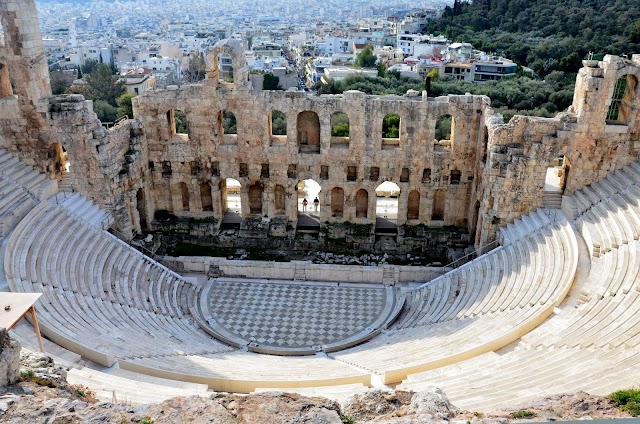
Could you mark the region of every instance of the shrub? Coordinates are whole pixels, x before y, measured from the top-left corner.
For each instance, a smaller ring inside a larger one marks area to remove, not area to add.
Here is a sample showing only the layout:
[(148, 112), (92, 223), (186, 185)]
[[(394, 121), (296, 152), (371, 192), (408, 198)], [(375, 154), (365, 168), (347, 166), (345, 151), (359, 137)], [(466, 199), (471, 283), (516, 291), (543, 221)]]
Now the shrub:
[(536, 413), (532, 411), (526, 410), (519, 410), (521, 411), (511, 412), (510, 416), (515, 419), (528, 418), (532, 418), (536, 416)]
[(342, 423), (343, 424), (356, 424), (356, 421), (352, 418), (348, 416), (344, 415), (342, 415), (340, 416)]
[(610, 395), (610, 399), (622, 410), (625, 411), (634, 416), (640, 415), (640, 388), (629, 388), (631, 389), (621, 390), (614, 392)]

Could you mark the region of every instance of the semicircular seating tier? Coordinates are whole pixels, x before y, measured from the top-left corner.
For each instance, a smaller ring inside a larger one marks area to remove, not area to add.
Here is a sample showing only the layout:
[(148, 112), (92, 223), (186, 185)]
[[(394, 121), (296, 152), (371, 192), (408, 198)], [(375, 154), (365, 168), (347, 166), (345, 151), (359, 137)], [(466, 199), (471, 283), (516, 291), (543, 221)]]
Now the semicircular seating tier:
[(577, 241), (569, 223), (561, 212), (552, 210), (539, 210), (513, 224), (513, 237), (506, 246), (502, 246), (449, 273), (407, 293), (406, 308), (394, 326), (379, 337), (357, 347), (331, 354), (335, 359), (381, 374), (385, 383), (400, 382), (410, 374), (447, 365), (498, 349), (520, 338), (544, 321), (564, 298), (571, 286), (577, 265)]
[(574, 286), (566, 300), (556, 310), (553, 316), (507, 349), (490, 352), (457, 364), (409, 376), (399, 387), (408, 390), (418, 390), (434, 386), (441, 387), (455, 404), (467, 410), (488, 411), (510, 404), (561, 393), (583, 391), (597, 395), (606, 395), (616, 390), (636, 385), (640, 366), (640, 253), (640, 214), (640, 165), (634, 163), (575, 193), (564, 201), (563, 209), (569, 212), (585, 241), (581, 246), (581, 261)]
[(561, 212), (540, 210), (511, 224), (501, 236), (504, 245), (406, 294), (406, 306), (395, 325), (367, 343), (325, 356), (283, 357), (256, 354), (231, 348), (203, 331), (191, 313), (197, 297), (197, 287), (101, 229), (101, 223), (106, 219), (92, 203), (78, 195), (59, 195), (46, 202), (37, 203), (10, 234), (4, 258), (5, 274), (12, 290), (44, 293), (38, 306), (43, 332), (55, 342), (104, 366), (119, 364), (120, 368), (154, 376), (206, 384), (217, 390), (248, 392), (261, 387), (286, 388), (356, 384), (370, 385), (373, 373), (382, 375), (385, 382), (399, 382), (410, 374), (461, 361), (501, 348), (526, 334), (546, 319), (564, 298), (571, 285), (577, 265), (577, 242), (570, 224)]

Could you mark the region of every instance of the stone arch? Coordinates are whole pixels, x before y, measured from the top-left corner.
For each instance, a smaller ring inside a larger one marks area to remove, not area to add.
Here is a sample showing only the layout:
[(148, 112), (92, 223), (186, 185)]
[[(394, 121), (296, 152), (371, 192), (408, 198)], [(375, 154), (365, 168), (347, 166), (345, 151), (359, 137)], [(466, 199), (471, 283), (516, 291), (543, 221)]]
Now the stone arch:
[(181, 207), (182, 211), (189, 211), (190, 209), (190, 196), (189, 189), (186, 183), (182, 182), (178, 184), (178, 190), (180, 194), (181, 203)]
[(332, 214), (336, 217), (342, 217), (344, 212), (344, 201), (345, 203), (344, 190), (340, 187), (333, 187), (331, 194), (331, 210)]
[(320, 122), (317, 113), (310, 111), (303, 111), (298, 114), (297, 119), (297, 138), (300, 153), (320, 153)]
[(204, 182), (200, 184), (200, 193), (202, 208), (203, 212), (213, 212), (213, 208), (212, 189), (210, 182)]
[(286, 213), (286, 193), (285, 188), (281, 185), (276, 185), (274, 189), (274, 213), (277, 215), (282, 215)]
[(250, 213), (254, 215), (261, 215), (263, 208), (263, 203), (262, 198), (263, 188), (260, 183), (254, 183), (249, 188), (249, 205)]
[[(249, 75), (246, 60), (245, 52), (241, 41), (233, 39), (225, 39), (217, 42), (208, 52), (206, 62), (206, 79), (205, 84), (210, 86), (219, 87), (224, 86), (233, 89), (241, 89), (246, 90), (250, 89)], [(230, 58), (232, 67), (231, 72), (233, 83), (225, 83), (221, 70), (221, 60), (223, 56)]]
[(224, 213), (228, 211), (242, 215), (241, 190), (241, 183), (237, 179), (231, 178), (221, 179), (220, 184), (221, 200), (221, 209)]
[(231, 111), (225, 108), (222, 113), (222, 124), (223, 134), (230, 135), (237, 135), (237, 120), (235, 114)]
[(14, 95), (13, 94), (13, 91), (9, 73), (9, 70), (7, 65), (3, 63), (0, 63), (0, 98)]
[(269, 120), (270, 128), (270, 132), (272, 136), (287, 136), (287, 119), (285, 114), (281, 111), (277, 110), (273, 110), (270, 115), (270, 122)]
[(70, 163), (69, 163), (66, 151), (60, 143), (53, 143), (48, 147), (47, 156), (48, 161), (47, 166), (47, 173), (57, 179), (62, 177), (64, 173), (70, 171)]
[(179, 109), (171, 109), (166, 112), (166, 116), (167, 124), (169, 131), (169, 136), (172, 137), (177, 134), (183, 134), (188, 135), (188, 121), (187, 116), (185, 112)]
[(630, 116), (638, 84), (638, 80), (636, 76), (629, 74), (620, 77), (615, 83), (606, 117), (606, 122), (610, 124), (626, 124)]
[(375, 189), (376, 201), (376, 226), (386, 228), (393, 227), (397, 224), (399, 205), (399, 198), (401, 190), (397, 183), (390, 181), (384, 181)]
[(441, 189), (435, 191), (433, 199), (432, 218), (430, 218), (434, 221), (440, 221), (444, 220), (445, 206), (446, 197), (445, 195), (445, 191)]
[(415, 220), (419, 219), (420, 205), (420, 194), (418, 190), (413, 190), (408, 194), (407, 213), (407, 220)]
[[(320, 200), (320, 193), (322, 189), (321, 185), (316, 181), (312, 179), (304, 179), (306, 180), (299, 181), (296, 187), (298, 195), (298, 211), (312, 215), (319, 216), (320, 208), (320, 204), (313, 202), (317, 199)], [(307, 200), (307, 204), (305, 208), (304, 202), (305, 198)]]
[(146, 229), (148, 225), (148, 220), (146, 206), (146, 197), (143, 188), (139, 188), (136, 194), (136, 206), (139, 218), (139, 223), (141, 231), (142, 230)]
[(435, 141), (453, 141), (454, 123), (454, 118), (450, 114), (446, 114), (439, 117), (436, 122), (435, 127)]
[(368, 192), (364, 189), (359, 189), (356, 194), (356, 218), (368, 218), (368, 202), (369, 204), (368, 197)]

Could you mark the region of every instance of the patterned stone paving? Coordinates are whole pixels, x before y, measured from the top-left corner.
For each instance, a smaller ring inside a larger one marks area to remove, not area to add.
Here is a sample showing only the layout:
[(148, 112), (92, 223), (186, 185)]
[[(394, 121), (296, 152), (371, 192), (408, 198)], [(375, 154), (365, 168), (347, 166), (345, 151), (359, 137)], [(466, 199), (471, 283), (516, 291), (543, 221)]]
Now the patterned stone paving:
[(379, 318), (385, 307), (386, 295), (384, 288), (335, 286), (327, 284), (316, 284), (240, 282), (217, 281), (209, 292), (208, 305), (210, 318), (230, 333), (246, 341), (279, 348), (293, 348), (317, 346), (349, 338), (364, 330)]

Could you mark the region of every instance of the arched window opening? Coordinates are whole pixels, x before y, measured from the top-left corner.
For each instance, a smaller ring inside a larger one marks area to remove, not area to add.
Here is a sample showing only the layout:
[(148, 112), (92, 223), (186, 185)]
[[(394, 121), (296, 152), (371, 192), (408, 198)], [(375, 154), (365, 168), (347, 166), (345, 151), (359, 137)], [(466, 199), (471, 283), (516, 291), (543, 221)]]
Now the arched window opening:
[(225, 109), (223, 112), (223, 133), (226, 135), (237, 135), (237, 124), (236, 117), (234, 113), (230, 111)]
[(420, 193), (416, 190), (412, 190), (409, 194), (408, 198), (407, 213), (407, 220), (415, 220), (419, 219), (420, 203)]
[(278, 110), (273, 110), (271, 114), (271, 135), (276, 136), (287, 136), (287, 121), (286, 117), (284, 113)]
[(349, 148), (350, 126), (348, 115), (343, 112), (336, 112), (331, 115), (331, 147), (338, 148)]
[(219, 73), (220, 82), (227, 83), (234, 83), (234, 74), (233, 61), (231, 55), (227, 54), (221, 54), (218, 59)]
[(452, 116), (447, 114), (440, 117), (437, 121), (435, 127), (435, 138), (437, 142), (444, 142), (448, 141), (450, 142), (453, 138), (453, 120)]
[(610, 105), (607, 112), (606, 122), (610, 124), (626, 124), (630, 114), (638, 82), (635, 76), (631, 75), (625, 75), (617, 80), (614, 87)]
[(141, 230), (146, 229), (148, 224), (146, 208), (146, 200), (144, 191), (141, 187), (136, 194), (136, 205), (139, 218), (139, 223)]
[(364, 189), (359, 189), (356, 194), (356, 218), (368, 218), (368, 192)]
[(280, 185), (276, 185), (274, 192), (274, 213), (278, 215), (284, 215), (286, 212), (286, 197), (285, 188)]
[(261, 184), (257, 183), (249, 186), (249, 203), (250, 213), (253, 215), (261, 215), (263, 206), (262, 197), (263, 189)]
[(445, 190), (436, 190), (434, 194), (432, 213), (432, 221), (440, 221), (444, 220), (445, 206)]
[(210, 183), (205, 182), (200, 185), (200, 189), (202, 208), (203, 212), (213, 212), (212, 189)]
[(336, 187), (332, 189), (331, 198), (331, 211), (333, 217), (342, 217), (344, 212), (344, 191), (341, 187)]
[(183, 211), (189, 211), (190, 209), (190, 196), (188, 187), (186, 183), (182, 182), (183, 183), (179, 183), (178, 187), (180, 194), (181, 202), (181, 206)]
[(392, 113), (385, 116), (382, 123), (382, 149), (385, 150), (389, 149), (393, 149), (399, 146), (400, 132), (400, 115)]
[(452, 170), (450, 173), (450, 184), (455, 185), (456, 185), (460, 184), (461, 178), (461, 171), (457, 170)]
[(398, 210), (398, 198), (400, 194), (400, 188), (395, 182), (387, 181), (379, 185), (375, 190), (376, 198), (376, 228), (377, 230), (381, 229), (396, 230), (397, 226)]
[(174, 122), (173, 133), (176, 134), (183, 134), (188, 135), (188, 122), (186, 114), (184, 111), (177, 109), (173, 110), (173, 124)]
[(310, 111), (305, 111), (298, 114), (297, 121), (297, 138), (300, 153), (320, 153), (320, 123), (318, 115), (314, 112)]

